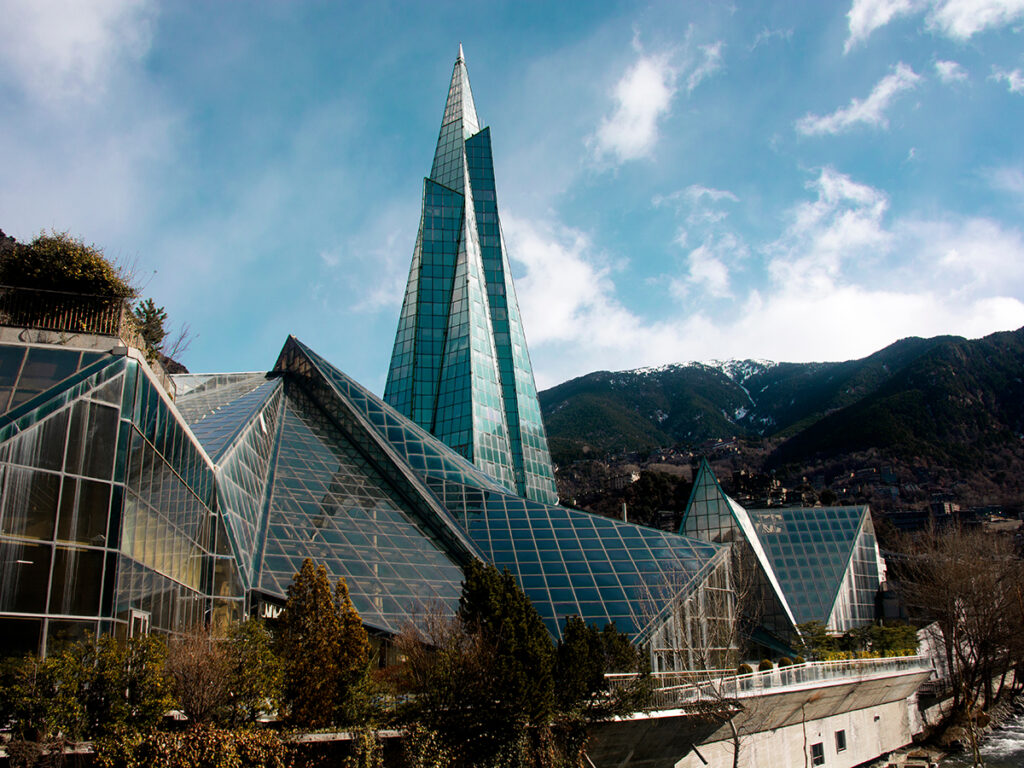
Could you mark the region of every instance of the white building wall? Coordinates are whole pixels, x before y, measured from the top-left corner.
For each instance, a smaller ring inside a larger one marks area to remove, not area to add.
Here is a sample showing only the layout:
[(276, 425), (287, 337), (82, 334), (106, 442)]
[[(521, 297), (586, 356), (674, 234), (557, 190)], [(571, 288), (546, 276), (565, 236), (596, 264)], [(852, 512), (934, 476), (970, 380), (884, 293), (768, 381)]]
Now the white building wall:
[[(894, 702), (848, 712), (808, 722), (741, 736), (739, 766), (748, 768), (816, 768), (812, 758), (812, 745), (819, 743), (823, 746), (824, 761), (818, 764), (831, 768), (852, 768), (912, 742), (908, 703), (905, 699)], [(707, 768), (733, 768), (733, 743), (727, 740), (698, 746), (698, 750), (707, 762)], [(705, 763), (692, 751), (676, 764), (675, 768), (705, 768)], [(836, 734), (839, 730), (845, 732), (846, 749), (838, 752)]]

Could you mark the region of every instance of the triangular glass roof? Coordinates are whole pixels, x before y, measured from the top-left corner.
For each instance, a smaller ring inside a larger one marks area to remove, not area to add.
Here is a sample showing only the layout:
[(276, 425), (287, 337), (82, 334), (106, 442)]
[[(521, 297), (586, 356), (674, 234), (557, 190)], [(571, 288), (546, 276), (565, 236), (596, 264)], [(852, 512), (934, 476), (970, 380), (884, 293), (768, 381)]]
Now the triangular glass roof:
[(462, 569), (441, 543), (408, 510), (408, 500), (371, 459), (341, 430), (326, 410), (301, 387), (290, 382), (287, 386), (258, 584), (259, 590), (281, 598), (306, 557), (326, 566), (333, 578), (345, 577), (353, 603), (366, 624), (394, 633), (400, 631), (407, 622), (421, 620), (435, 603), (453, 611), (461, 591)]
[(179, 411), (209, 455), (216, 461), (238, 433), (245, 427), (275, 391), (281, 382), (268, 379), (265, 373), (240, 375), (222, 374), (212, 376), (206, 383), (188, 390), (186, 394), (177, 396), (176, 403)]
[(637, 637), (657, 624), (659, 614), (676, 594), (690, 592), (724, 561), (728, 551), (713, 544), (556, 506), (526, 500), (509, 492), (436, 438), (401, 415), (293, 337), (282, 352), (277, 369), (302, 372), (304, 359), (314, 367), (305, 376), (319, 374), (358, 420), (348, 424), (369, 430), (398, 463), (410, 469), (421, 483), (422, 491), (442, 501), (445, 509), (435, 512), (440, 523), (458, 525), (467, 535), (474, 554), (501, 568), (509, 568), (537, 607), (550, 631), (557, 637), (567, 616), (577, 614), (592, 622), (614, 621), (621, 630)]
[(789, 507), (747, 510), (758, 537), (769, 557), (798, 623), (813, 621), (828, 622), (863, 525), (869, 514), (867, 506), (841, 507)]
[(430, 176), (431, 180), (462, 193), (465, 185), (465, 164), (464, 141), (479, 131), (479, 122), (470, 86), (468, 72), (460, 49), (460, 55), (455, 62)]
[[(760, 577), (768, 586), (763, 589), (755, 584), (747, 585), (766, 593), (757, 596), (758, 612), (764, 614), (759, 620), (767, 620), (772, 624), (780, 624), (772, 616), (781, 610), (792, 630), (798, 622), (788, 600), (788, 595), (775, 572), (772, 561), (759, 540), (754, 525), (745, 509), (723, 491), (706, 458), (702, 458), (691, 496), (681, 522), (680, 533), (707, 541), (724, 543), (744, 541), (749, 546), (758, 566)], [(773, 626), (774, 631), (784, 631), (784, 621), (782, 626)]]

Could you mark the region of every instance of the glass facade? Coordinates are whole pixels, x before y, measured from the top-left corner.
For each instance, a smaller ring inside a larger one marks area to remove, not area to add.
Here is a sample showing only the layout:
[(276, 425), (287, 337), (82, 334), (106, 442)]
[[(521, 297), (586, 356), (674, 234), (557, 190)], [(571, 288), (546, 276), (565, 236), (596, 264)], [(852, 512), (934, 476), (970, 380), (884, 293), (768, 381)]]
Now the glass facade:
[(771, 558), (798, 622), (822, 621), (830, 631), (842, 632), (872, 621), (875, 616), (875, 599), (881, 579), (879, 557), (869, 510), (866, 506), (846, 507), (782, 508), (750, 511), (760, 537)]
[[(727, 550), (715, 544), (525, 499), (512, 493), (432, 435), (409, 420), (295, 339), (289, 340), (278, 362), (277, 370), (299, 374), (320, 403), (330, 403), (331, 414), (348, 435), (364, 431), (364, 451), (376, 444), (382, 458), (411, 473), (410, 492), (441, 501), (443, 508), (421, 504), (422, 514), (445, 534), (437, 540), (460, 545), (462, 556), (476, 556), (512, 573), (537, 608), (552, 634), (557, 637), (568, 615), (579, 615), (600, 625), (610, 621), (633, 637), (649, 639), (679, 618), (679, 612), (668, 610), (668, 605), (704, 590), (714, 574), (727, 567)], [(659, 664), (665, 669), (680, 656), (667, 653)]]
[[(222, 622), (241, 613), (243, 596), (232, 556), (218, 553), (218, 524), (213, 497), (213, 467), (144, 363), (109, 353), (53, 347), (38, 355), (38, 347), (1, 345), (1, 360), (24, 360), (13, 390), (20, 403), (0, 417), (0, 652), (36, 651), (86, 631), (125, 634), (143, 626), (170, 632), (201, 622)], [(28, 365), (46, 360), (32, 371), (31, 379), (24, 378)], [(17, 396), (23, 385), (31, 397)]]
[(496, 479), (503, 486), (531, 500), (557, 504), (557, 492), (532, 371), (501, 230), (497, 207), (489, 128), (481, 131), (462, 54), (455, 64), (430, 177), (425, 180), (420, 224), (385, 390), (384, 400)]
[[(871, 622), (875, 616), (875, 597), (884, 574), (868, 507), (786, 507), (747, 510), (723, 493), (707, 462), (703, 461), (698, 472), (693, 493), (682, 522), (681, 533), (708, 541), (737, 542), (741, 561), (748, 563), (745, 573), (755, 572), (754, 582), (769, 586), (776, 599), (776, 606), (784, 609), (793, 625), (820, 620), (830, 631), (841, 632)], [(770, 610), (760, 622), (776, 632), (772, 622), (779, 617)], [(770, 606), (772, 595), (765, 589), (755, 592)], [(734, 568), (734, 579), (743, 579)]]
[(706, 541), (732, 545), (732, 579), (740, 599), (739, 611), (749, 623), (762, 626), (770, 632), (783, 638), (795, 635), (797, 621), (767, 553), (756, 534), (754, 525), (745, 509), (724, 493), (706, 460), (702, 460), (688, 505), (681, 523), (680, 533)]
[[(367, 625), (391, 634), (435, 609), (456, 610), (465, 564), (475, 557), (511, 571), (556, 637), (571, 614), (600, 625), (611, 622), (638, 640), (651, 643), (657, 670), (694, 663), (698, 646), (728, 653), (715, 643), (735, 614), (729, 599), (729, 550), (723, 546), (522, 498), (291, 337), (271, 373), (174, 376), (178, 399), (173, 403), (137, 352), (85, 358), (81, 351), (58, 349), (68, 360), (51, 355), (52, 383), (0, 417), (0, 652), (43, 650), (87, 630), (125, 634), (137, 631), (179, 632), (199, 623), (221, 628), (258, 604), (283, 604), (289, 583), (307, 556), (327, 567), (332, 579), (345, 577), (354, 603)], [(0, 357), (27, 359), (27, 350), (0, 348)]]

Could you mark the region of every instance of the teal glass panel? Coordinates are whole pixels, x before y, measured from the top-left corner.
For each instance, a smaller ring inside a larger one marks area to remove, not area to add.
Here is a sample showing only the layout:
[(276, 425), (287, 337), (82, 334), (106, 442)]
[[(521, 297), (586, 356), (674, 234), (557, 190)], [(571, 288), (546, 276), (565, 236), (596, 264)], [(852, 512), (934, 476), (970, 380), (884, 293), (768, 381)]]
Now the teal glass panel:
[(872, 620), (874, 616), (874, 602), (878, 581), (873, 531), (863, 527), (870, 517), (866, 506), (847, 507), (778, 508), (747, 511), (755, 524), (758, 536), (772, 561), (798, 623), (817, 621), (828, 623), (849, 571), (850, 582), (856, 585), (856, 576), (860, 576), (860, 589), (843, 596), (853, 609), (835, 629), (841, 631)]
[(497, 204), (489, 127), (466, 141), (466, 153), (475, 209), (475, 216), (503, 402), (513, 463), (517, 493), (533, 500), (556, 504), (558, 497), (533, 374), (502, 234)]
[(528, 354), (498, 220), (489, 130), (480, 131), (464, 61), (460, 56), (455, 65), (430, 178), (425, 181), (421, 219), (383, 400), (492, 476), (503, 487), (539, 501), (557, 504), (557, 493)]
[(288, 382), (287, 386), (259, 586), (261, 591), (281, 598), (306, 557), (326, 566), (333, 579), (346, 578), (353, 602), (366, 624), (396, 633), (405, 622), (421, 619), (432, 602), (453, 610), (461, 590), (462, 570), (428, 528), (407, 510), (408, 500), (338, 425), (301, 387)]
[[(259, 394), (260, 408), (249, 415), (248, 421), (234, 439), (220, 452), (217, 483), (218, 508), (227, 525), (226, 535), (232, 544), (229, 548), (226, 540), (219, 548), (219, 552), (232, 553), (237, 560), (244, 585), (250, 589), (255, 583), (257, 549), (262, 536), (268, 495), (271, 460), (278, 432), (278, 426), (283, 400), (283, 381), (275, 378), (241, 399), (251, 399)], [(269, 394), (262, 392), (267, 386)]]
[(193, 433), (214, 461), (218, 461), (234, 440), (251, 422), (267, 401), (276, 391), (279, 383), (261, 376), (248, 376), (241, 381), (218, 387), (207, 385), (178, 398), (176, 405), (189, 425)]

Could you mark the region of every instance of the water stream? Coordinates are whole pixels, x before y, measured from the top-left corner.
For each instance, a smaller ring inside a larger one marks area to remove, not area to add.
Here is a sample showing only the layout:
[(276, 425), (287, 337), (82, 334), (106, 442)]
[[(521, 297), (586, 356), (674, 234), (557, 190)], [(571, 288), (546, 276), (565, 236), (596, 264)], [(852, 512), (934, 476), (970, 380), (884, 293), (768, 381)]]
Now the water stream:
[[(1018, 714), (987, 736), (980, 750), (983, 761), (986, 768), (1024, 768), (1024, 714)], [(971, 762), (968, 755), (958, 755), (941, 761), (943, 768), (961, 768), (970, 766)]]

